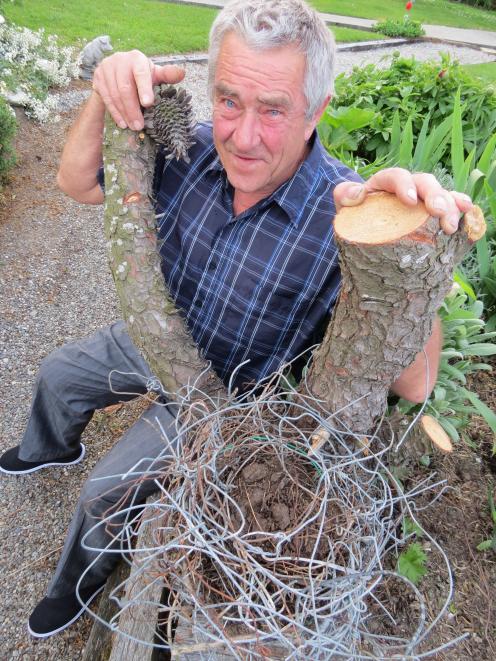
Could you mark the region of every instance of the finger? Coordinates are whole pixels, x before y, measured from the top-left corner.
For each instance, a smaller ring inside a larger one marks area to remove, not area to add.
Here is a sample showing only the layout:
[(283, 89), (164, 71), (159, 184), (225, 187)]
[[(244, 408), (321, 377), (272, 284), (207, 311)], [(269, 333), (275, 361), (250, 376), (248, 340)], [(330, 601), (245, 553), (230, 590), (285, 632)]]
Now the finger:
[(172, 84), (176, 84), (182, 81), (185, 75), (185, 70), (179, 66), (173, 65), (169, 65), (161, 66), (152, 64), (152, 76), (154, 84), (167, 83)]
[(132, 79), (134, 83), (136, 92), (136, 98), (141, 106), (148, 107), (152, 105), (154, 100), (153, 86), (155, 82), (153, 78), (154, 65), (148, 58), (138, 51), (137, 50), (137, 55), (132, 67)]
[(461, 212), (465, 213), (471, 210), (473, 206), (472, 198), (464, 193), (460, 193), (456, 191), (450, 191), (450, 194), (453, 198), (457, 207)]
[(121, 108), (114, 102), (108, 81), (110, 73), (105, 71), (101, 64), (95, 71), (93, 78), (93, 90), (99, 95), (103, 102), (107, 111), (109, 112), (117, 125), (121, 128), (126, 128), (127, 124)]
[(122, 119), (121, 128), (125, 128), (129, 127), (129, 120), (126, 113), (126, 109), (123, 101), (117, 78), (118, 67), (108, 66), (103, 68), (102, 72), (104, 76), (105, 82), (106, 97), (108, 101), (108, 106), (109, 112), (111, 107), (114, 107)]
[(403, 203), (409, 206), (413, 206), (417, 203), (418, 197), (417, 189), (413, 175), (403, 168), (386, 168), (371, 176), (365, 183), (366, 192), (386, 191), (396, 195)]
[(342, 182), (336, 186), (334, 190), (334, 200), (337, 213), (343, 206), (354, 206), (359, 204), (364, 200), (366, 193), (365, 185), (355, 182)]
[(433, 175), (423, 173), (413, 175), (419, 196), (423, 200), (428, 212), (433, 216), (439, 218), (441, 229), (447, 234), (453, 234), (458, 228), (459, 222), (461, 214), (453, 196), (446, 190), (441, 185)]
[[(141, 108), (135, 76), (135, 68), (130, 69), (123, 67), (116, 70), (115, 76), (116, 84), (123, 112), (124, 117), (128, 126), (135, 131), (143, 129), (144, 124), (144, 120)], [(144, 63), (148, 70), (148, 81), (151, 95), (151, 77), (148, 62)], [(138, 69), (140, 65), (135, 65)]]

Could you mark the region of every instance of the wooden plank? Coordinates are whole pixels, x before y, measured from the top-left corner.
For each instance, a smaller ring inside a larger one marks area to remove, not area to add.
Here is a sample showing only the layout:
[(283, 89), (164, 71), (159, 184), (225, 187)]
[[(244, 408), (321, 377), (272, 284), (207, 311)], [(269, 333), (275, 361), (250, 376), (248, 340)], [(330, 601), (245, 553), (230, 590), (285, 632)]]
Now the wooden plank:
[[(112, 632), (110, 628), (95, 620), (92, 628), (82, 656), (82, 661), (107, 661), (111, 653), (112, 639)], [(116, 602), (109, 599), (111, 593), (126, 577), (129, 573), (129, 566), (124, 563), (120, 563), (109, 578), (100, 598), (99, 608), (96, 614), (107, 623), (114, 616), (118, 609)]]
[[(137, 603), (124, 609), (119, 617), (118, 630), (112, 637), (112, 650), (108, 661), (147, 661), (151, 659), (154, 648), (150, 646), (154, 641), (157, 626), (159, 609), (157, 605), (161, 600), (163, 585), (161, 581), (155, 581), (152, 585), (153, 578), (147, 572), (141, 573), (142, 561), (146, 558), (146, 554), (135, 553), (128, 580), (126, 595), (123, 600), (123, 607), (137, 597)], [(136, 548), (139, 549), (154, 545), (153, 533), (157, 526), (157, 522), (146, 523), (149, 519), (153, 518), (155, 511), (149, 506), (152, 499), (148, 499), (145, 524), (140, 527)], [(127, 634), (138, 640), (132, 640), (122, 633)], [(137, 641), (144, 641), (150, 645), (146, 645)], [(141, 596), (137, 596), (145, 589)]]

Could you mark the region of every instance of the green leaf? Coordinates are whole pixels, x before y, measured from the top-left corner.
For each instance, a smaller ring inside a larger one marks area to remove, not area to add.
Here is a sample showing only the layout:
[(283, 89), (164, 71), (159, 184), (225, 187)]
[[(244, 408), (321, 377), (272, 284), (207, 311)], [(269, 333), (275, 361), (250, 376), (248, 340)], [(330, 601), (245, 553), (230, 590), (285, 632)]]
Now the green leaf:
[(407, 168), (412, 161), (413, 139), (412, 124), (411, 117), (409, 117), (404, 128), (399, 151), (399, 159), (398, 163), (399, 167)]
[(460, 97), (461, 93), (461, 88), (459, 87), (456, 92), (452, 117), (451, 144), (451, 158), (454, 177), (455, 190), (461, 190), (465, 188), (465, 181), (461, 182), (461, 174), (464, 164), (464, 150), (461, 107)]
[(414, 542), (407, 547), (400, 555), (398, 559), (397, 568), (398, 573), (408, 579), (414, 584), (418, 584), (427, 571), (426, 562), (427, 564), (427, 557), (420, 543)]
[(487, 143), (485, 148), (477, 164), (478, 169), (487, 175), (490, 167), (492, 158), (496, 148), (496, 134), (495, 132)]
[(496, 345), (488, 343), (486, 344), (478, 344), (474, 343), (464, 348), (463, 352), (465, 356), (488, 356), (496, 354)]
[(454, 424), (445, 417), (440, 415), (437, 419), (440, 424), (446, 432), (454, 442), (458, 442), (460, 439), (459, 434)]
[(466, 384), (466, 378), (463, 372), (452, 365), (448, 364), (442, 366), (442, 370), (450, 376), (458, 381), (464, 385)]
[(485, 235), (477, 241), (476, 245), (477, 257), (479, 269), (479, 275), (481, 279), (487, 277), (490, 271), (491, 262), (489, 248), (489, 243)]
[(493, 545), (493, 540), (489, 539), (484, 541), (477, 545), (476, 549), (479, 551), (485, 551), (491, 549)]
[[(485, 341), (493, 338), (496, 336), (496, 332), (489, 332), (485, 333), (478, 333), (468, 339), (469, 342)], [(492, 346), (496, 347), (496, 345), (493, 344)]]
[(458, 271), (454, 275), (454, 280), (471, 299), (475, 301), (476, 299), (476, 295), (473, 289), (467, 280), (464, 279)]
[(402, 534), (405, 538), (413, 534), (419, 537), (423, 537), (424, 533), (422, 529), (414, 520), (407, 516), (402, 520)]
[[(480, 400), (478, 396), (467, 389), (461, 387), (461, 390), (464, 395), (476, 409), (490, 427), (493, 433), (496, 435), (496, 414), (485, 404)], [(495, 447), (493, 444), (493, 451)]]

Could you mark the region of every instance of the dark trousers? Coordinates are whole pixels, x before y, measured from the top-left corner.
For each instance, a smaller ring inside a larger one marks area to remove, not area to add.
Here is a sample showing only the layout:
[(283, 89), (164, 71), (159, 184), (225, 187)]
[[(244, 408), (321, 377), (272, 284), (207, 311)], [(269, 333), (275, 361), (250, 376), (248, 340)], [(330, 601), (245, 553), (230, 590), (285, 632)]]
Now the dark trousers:
[[(91, 418), (94, 410), (125, 401), (147, 391), (147, 381), (152, 376), (150, 369), (128, 336), (123, 322), (118, 322), (84, 340), (65, 345), (51, 353), (42, 363), (35, 387), (30, 417), (18, 456), (27, 462), (63, 457), (78, 447), (81, 434)], [(158, 488), (153, 478), (135, 481), (144, 470), (164, 468), (170, 455), (169, 442), (175, 438), (175, 419), (172, 407), (165, 404), (154, 403), (95, 467), (84, 486), (68, 531), (63, 551), (47, 593), (48, 597), (61, 597), (73, 591), (84, 571), (83, 587), (95, 585), (106, 579), (119, 559), (119, 552), (104, 553), (84, 548), (81, 543), (84, 537), (86, 545), (95, 549), (111, 549), (118, 551), (121, 543), (112, 540), (122, 529), (126, 516), (122, 514), (112, 517), (110, 526), (98, 523), (104, 515), (116, 509), (117, 502), (120, 510), (143, 501)]]

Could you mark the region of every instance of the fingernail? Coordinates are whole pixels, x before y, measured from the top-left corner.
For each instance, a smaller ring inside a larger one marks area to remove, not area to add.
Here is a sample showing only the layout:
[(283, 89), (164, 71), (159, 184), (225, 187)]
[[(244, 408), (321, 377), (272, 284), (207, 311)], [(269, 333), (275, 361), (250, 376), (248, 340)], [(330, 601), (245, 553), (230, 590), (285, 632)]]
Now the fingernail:
[(407, 192), (407, 196), (412, 200), (416, 202), (417, 202), (417, 193), (415, 189), (413, 188), (409, 188)]
[(465, 200), (470, 203), (472, 203), (472, 198), (468, 195), (464, 193), (459, 193), (459, 196)]
[(121, 129), (125, 129), (127, 128), (127, 124), (122, 120), (121, 119), (118, 123), (118, 125)]
[(143, 95), (142, 100), (143, 104), (151, 104), (153, 99), (148, 95), (144, 94), (146, 95)]
[(433, 207), (438, 210), (442, 211), (446, 211), (447, 209), (447, 204), (445, 198), (441, 196), (436, 196), (433, 202)]
[(137, 120), (133, 122), (132, 125), (133, 130), (137, 131), (142, 129), (142, 123), (139, 121)]
[(362, 193), (364, 189), (363, 185), (359, 185), (351, 186), (349, 187), (347, 193), (347, 197), (353, 200), (355, 200), (359, 198), (359, 197)]

